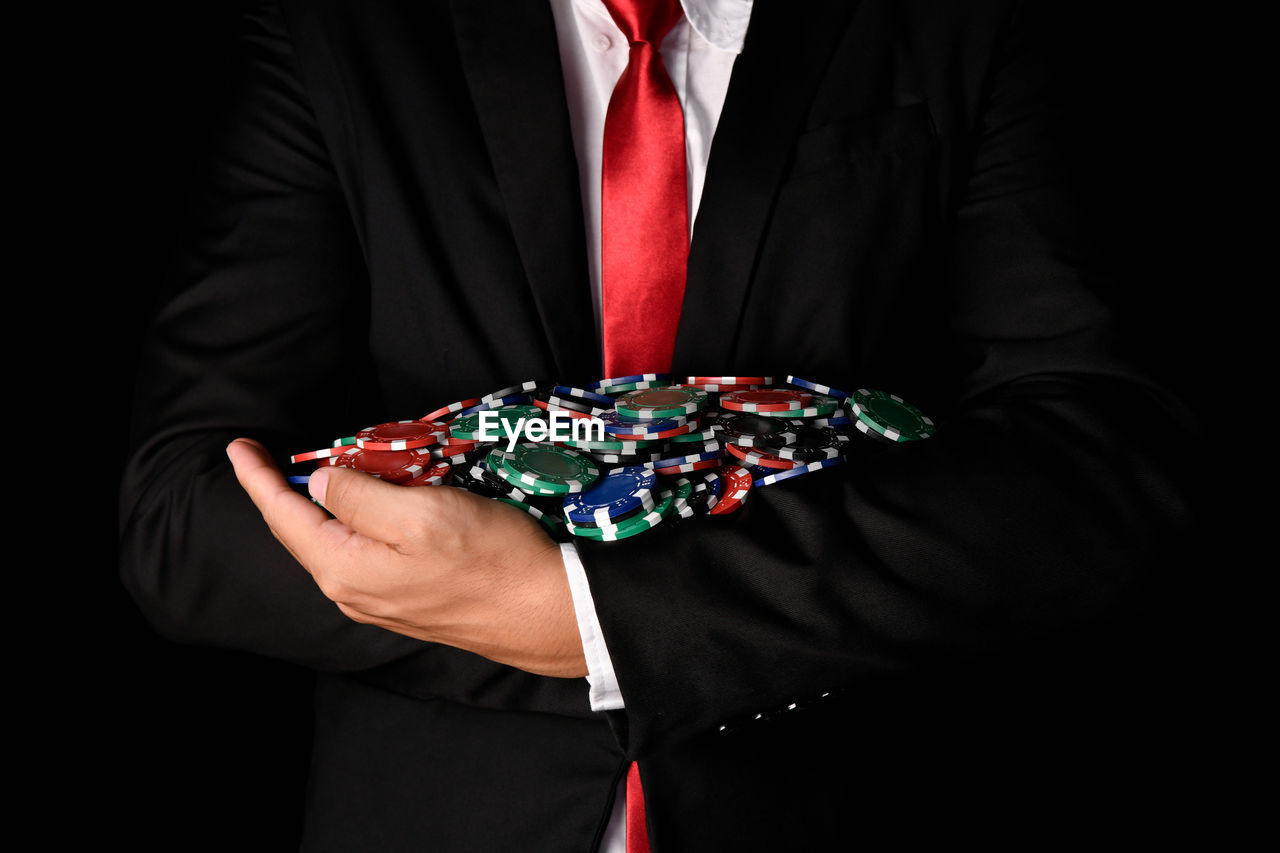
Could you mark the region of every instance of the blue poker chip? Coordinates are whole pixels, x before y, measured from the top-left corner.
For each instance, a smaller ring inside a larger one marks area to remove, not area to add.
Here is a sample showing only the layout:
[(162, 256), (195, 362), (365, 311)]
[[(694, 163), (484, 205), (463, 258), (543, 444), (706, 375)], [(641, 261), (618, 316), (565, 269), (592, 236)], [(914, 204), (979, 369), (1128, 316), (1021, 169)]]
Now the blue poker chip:
[(565, 499), (563, 504), (565, 517), (572, 522), (591, 522), (597, 524), (606, 524), (612, 519), (642, 507), (651, 510), (654, 505), (654, 490), (657, 483), (657, 473), (643, 466), (628, 466), (615, 469), (599, 479), (592, 487)]
[(557, 395), (563, 395), (580, 398), (594, 402), (607, 407), (613, 407), (614, 403), (614, 398), (607, 396), (588, 390), (567, 386), (555, 385), (550, 392)]
[(798, 387), (839, 398), (839, 400), (845, 400), (853, 396), (850, 392), (843, 391), (833, 387), (794, 376), (788, 375), (786, 378), (787, 383)]
[(672, 378), (670, 374), (662, 374), (652, 373), (604, 379), (587, 385), (587, 388), (597, 392), (605, 388), (634, 383), (657, 381), (668, 381)]
[(548, 393), (544, 395), (538, 395), (538, 399), (543, 399), (547, 404), (548, 410), (557, 409), (575, 411), (584, 415), (597, 416), (613, 410), (612, 404), (600, 405), (590, 399), (574, 397), (566, 394)]
[(309, 483), (310, 475), (291, 475), (287, 477), (287, 481), (291, 484), (298, 485), (305, 485)]
[(843, 463), (842, 457), (834, 457), (787, 470), (777, 471), (771, 471), (766, 475), (753, 480), (753, 487), (759, 487), (773, 484), (780, 481)]
[(670, 418), (642, 421), (636, 421), (625, 418), (615, 411), (601, 413), (598, 418), (604, 425), (605, 432), (614, 435), (637, 436), (643, 438), (657, 438), (657, 434), (676, 429), (688, 423), (687, 419)]
[[(657, 504), (650, 506), (643, 504), (633, 509), (609, 518), (605, 522), (585, 521), (569, 522), (579, 528), (596, 529), (614, 528), (623, 525), (628, 522), (639, 518), (653, 511)], [(659, 503), (661, 498), (655, 498)]]
[(722, 458), (723, 452), (717, 449), (681, 456), (671, 457), (644, 463), (644, 467), (656, 468), (667, 468)]

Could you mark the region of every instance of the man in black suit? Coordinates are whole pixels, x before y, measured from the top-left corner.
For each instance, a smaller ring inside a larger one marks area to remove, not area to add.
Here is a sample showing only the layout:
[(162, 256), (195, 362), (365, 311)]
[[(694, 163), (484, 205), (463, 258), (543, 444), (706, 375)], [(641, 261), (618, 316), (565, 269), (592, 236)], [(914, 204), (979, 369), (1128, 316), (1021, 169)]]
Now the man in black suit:
[[(1097, 279), (1049, 150), (1042, 84), (1014, 4), (819, 2), (797, 10), (758, 0), (718, 127), (696, 226), (673, 371), (786, 372), (894, 389), (939, 416), (940, 437), (759, 494), (729, 524), (662, 526), (633, 544), (581, 546), (595, 604), (627, 707), (607, 720), (589, 710), (567, 588), (549, 560), (518, 578), (532, 607), (491, 594), (467, 630), (441, 634), (438, 614), (390, 612), (350, 575), (341, 582), (304, 540), (291, 542), (320, 587), (275, 542), (222, 456), (228, 440), (249, 433), (282, 453), (338, 432), (533, 375), (583, 379), (598, 373), (574, 157), (550, 12), (535, 2), (489, 16), (475, 4), (283, 4), (262, 9), (246, 39), (246, 81), (182, 269), (153, 330), (141, 387), (140, 444), (124, 481), (125, 580), (155, 624), (172, 636), (268, 654), (322, 670), (307, 843), (311, 849), (537, 849), (588, 849), (604, 823), (618, 774), (631, 757), (641, 761), (655, 849), (825, 849), (847, 834), (837, 808), (867, 786), (867, 732), (896, 741), (894, 702), (867, 712), (903, 673), (952, 672), (1018, 647), (1080, 632), (1142, 584), (1184, 511), (1167, 475), (1174, 430), (1158, 391), (1111, 357)], [(545, 546), (522, 516), (460, 494), (429, 491), (399, 497), (465, 531), (453, 571), (430, 584), (465, 593), (468, 549), (511, 540), (520, 548), (483, 566), (530, 565)], [(383, 492), (347, 476), (326, 500), (345, 519)], [(271, 469), (245, 445), (238, 459), (260, 502), (269, 500)]]

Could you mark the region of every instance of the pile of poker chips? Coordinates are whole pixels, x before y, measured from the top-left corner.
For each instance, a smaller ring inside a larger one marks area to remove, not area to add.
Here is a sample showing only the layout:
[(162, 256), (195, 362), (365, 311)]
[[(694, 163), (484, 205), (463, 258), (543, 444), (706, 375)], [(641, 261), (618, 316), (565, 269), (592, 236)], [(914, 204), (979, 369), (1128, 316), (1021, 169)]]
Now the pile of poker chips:
[[(290, 461), (349, 467), (403, 486), (452, 485), (529, 512), (559, 539), (575, 536), (611, 542), (637, 535), (667, 520), (730, 514), (743, 506), (753, 490), (843, 463), (857, 435), (889, 443), (922, 440), (935, 434), (934, 421), (895, 395), (868, 389), (847, 392), (791, 375), (779, 386), (768, 376), (687, 376), (682, 383), (663, 373), (605, 379), (580, 388), (533, 380), (439, 408), (417, 419), (383, 423), (336, 440), (331, 447), (295, 454)], [(597, 419), (604, 427), (604, 439), (548, 434), (552, 415), (559, 419)], [(483, 435), (483, 412), (502, 436)], [(291, 482), (305, 484), (308, 476), (293, 476)]]

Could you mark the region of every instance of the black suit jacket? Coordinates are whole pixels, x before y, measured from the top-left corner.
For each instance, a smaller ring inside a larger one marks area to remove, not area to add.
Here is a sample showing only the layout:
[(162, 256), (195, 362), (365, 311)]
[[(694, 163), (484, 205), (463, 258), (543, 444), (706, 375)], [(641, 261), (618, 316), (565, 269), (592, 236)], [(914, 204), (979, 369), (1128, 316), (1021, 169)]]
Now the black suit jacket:
[(249, 650), (320, 670), (306, 850), (591, 850), (627, 759), (640, 759), (655, 850), (837, 849), (875, 823), (909, 833), (892, 819), (906, 802), (960, 802), (993, 760), (1013, 793), (1043, 762), (980, 745), (1000, 732), (1040, 733), (1046, 698), (1011, 700), (1010, 680), (1086, 659), (1098, 625), (1143, 590), (1186, 517), (1171, 455), (1183, 432), (1159, 390), (1111, 356), (1105, 294), (1054, 152), (1042, 72), (1014, 2), (810, 2), (802, 15), (778, 0), (757, 0), (718, 127), (694, 236), (673, 372), (803, 374), (842, 387), (890, 388), (936, 416), (940, 435), (921, 446), (868, 447), (851, 465), (759, 491), (735, 516), (664, 526), (628, 543), (578, 543), (627, 707), (609, 716), (590, 712), (583, 681), (541, 678), (346, 620), (275, 541), (233, 478), (222, 448), (235, 435), (254, 435), (284, 455), (371, 422), (406, 417), (525, 377), (586, 381), (600, 374), (586, 270), (580, 197), (551, 12), (545, 3), (278, 1), (247, 17), (236, 99), (204, 175), (204, 190), (146, 346), (131, 461), (122, 484), (123, 580), (157, 629), (177, 639)]

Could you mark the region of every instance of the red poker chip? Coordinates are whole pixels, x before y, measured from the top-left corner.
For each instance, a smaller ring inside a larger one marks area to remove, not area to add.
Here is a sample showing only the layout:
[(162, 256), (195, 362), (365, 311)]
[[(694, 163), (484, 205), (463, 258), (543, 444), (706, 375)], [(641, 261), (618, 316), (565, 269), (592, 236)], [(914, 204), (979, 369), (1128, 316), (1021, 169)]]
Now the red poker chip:
[(454, 415), (463, 410), (481, 404), (481, 398), (474, 398), (453, 403), (436, 410), (422, 417), (420, 420), (424, 422), (435, 421), (446, 416)]
[(704, 460), (692, 463), (687, 463), (675, 466), (654, 469), (656, 473), (664, 475), (672, 475), (685, 473), (719, 467), (723, 464), (723, 460), (719, 458)]
[(717, 473), (724, 482), (719, 500), (706, 514), (711, 515), (727, 515), (739, 509), (744, 504), (748, 497), (753, 484), (753, 475), (745, 468), (738, 465), (723, 465)]
[(452, 465), (448, 462), (439, 462), (419, 476), (402, 484), (409, 487), (442, 485), (446, 483), (450, 476)]
[(693, 432), (700, 431), (699, 420), (696, 418), (674, 428), (657, 432), (636, 434), (609, 434), (608, 439), (613, 440), (631, 441), (636, 440), (657, 440)]
[(447, 434), (449, 428), (444, 424), (432, 421), (409, 420), (385, 423), (360, 430), (355, 436), (356, 446), (368, 450), (391, 451), (407, 450), (436, 444), (443, 435)]
[(748, 390), (756, 390), (764, 387), (760, 384), (725, 384), (703, 383), (686, 383), (670, 387), (679, 389), (693, 389), (717, 393), (724, 393)]
[(342, 454), (332, 459), (330, 464), (339, 467), (351, 468), (395, 484), (403, 484), (422, 475), (430, 468), (443, 464), (431, 458), (429, 451), (414, 449), (391, 451), (380, 451), (351, 446)]
[(456, 442), (446, 445), (442, 444), (431, 448), (429, 452), (433, 458), (438, 458), (451, 457), (463, 455), (473, 449), (478, 445), (479, 441), (471, 441), (466, 443)]
[(787, 470), (801, 466), (805, 463), (787, 459), (755, 449), (748, 449), (729, 442), (727, 449), (731, 454), (742, 460), (748, 465), (759, 465), (764, 467)]
[(471, 447), (479, 442), (475, 439), (465, 439), (446, 434), (438, 439), (438, 446), (462, 446)]
[(742, 385), (772, 385), (774, 381), (772, 377), (762, 376), (688, 376), (685, 381), (689, 384)]
[(315, 461), (329, 459), (346, 451), (349, 446), (337, 446), (335, 447), (328, 447), (292, 455), (290, 458), (291, 463), (295, 464), (307, 461)]
[(760, 390), (731, 392), (720, 397), (720, 406), (725, 409), (742, 412), (778, 412), (802, 409), (812, 402), (812, 395), (805, 391), (786, 389), (764, 389)]

